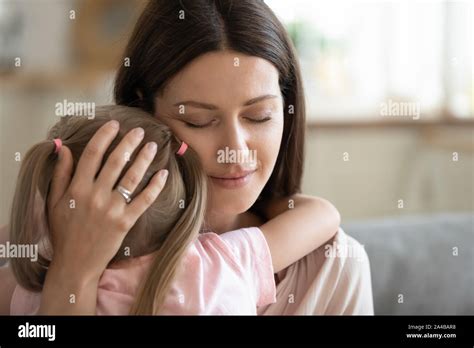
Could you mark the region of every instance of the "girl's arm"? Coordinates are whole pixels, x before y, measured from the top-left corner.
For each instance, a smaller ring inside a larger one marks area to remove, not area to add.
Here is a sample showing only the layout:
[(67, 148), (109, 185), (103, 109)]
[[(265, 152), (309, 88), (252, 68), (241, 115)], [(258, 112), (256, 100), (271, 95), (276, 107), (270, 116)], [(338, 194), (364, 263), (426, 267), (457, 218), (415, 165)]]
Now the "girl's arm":
[(269, 220), (260, 227), (267, 241), (272, 257), (274, 272), (277, 273), (316, 249), (335, 235), (338, 230), (340, 222), (340, 215), (336, 208), (328, 201), (322, 198), (309, 196), (300, 194), (275, 200), (266, 207), (266, 216)]

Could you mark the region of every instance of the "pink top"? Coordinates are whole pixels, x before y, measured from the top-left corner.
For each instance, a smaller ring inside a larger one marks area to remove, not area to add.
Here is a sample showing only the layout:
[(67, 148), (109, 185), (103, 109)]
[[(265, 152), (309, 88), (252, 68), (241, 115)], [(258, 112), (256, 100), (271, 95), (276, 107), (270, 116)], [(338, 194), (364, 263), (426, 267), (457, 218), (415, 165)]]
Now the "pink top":
[[(258, 313), (255, 308), (276, 302), (276, 288), (270, 251), (261, 230), (257, 227), (250, 227), (227, 232), (219, 235), (212, 232), (202, 233), (190, 247), (184, 256), (182, 265), (173, 281), (169, 294), (159, 315), (196, 315), (213, 314), (254, 315)], [(153, 254), (116, 262), (105, 270), (100, 280), (97, 298), (97, 315), (127, 315), (133, 303), (139, 286), (153, 259)], [(11, 314), (22, 315), (35, 314), (39, 307), (41, 293), (33, 293), (17, 286), (12, 297)]]

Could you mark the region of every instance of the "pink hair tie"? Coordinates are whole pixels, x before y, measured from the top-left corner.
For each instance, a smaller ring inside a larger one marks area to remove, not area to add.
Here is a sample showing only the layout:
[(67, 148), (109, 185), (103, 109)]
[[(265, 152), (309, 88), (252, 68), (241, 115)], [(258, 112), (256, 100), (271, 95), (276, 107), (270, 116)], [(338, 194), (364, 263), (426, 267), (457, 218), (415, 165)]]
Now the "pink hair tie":
[(62, 145), (62, 140), (60, 138), (56, 138), (53, 140), (55, 144), (55, 153), (59, 153), (60, 150)]
[(182, 156), (184, 154), (188, 147), (188, 146), (184, 141), (182, 142), (180, 147), (176, 153), (177, 155)]

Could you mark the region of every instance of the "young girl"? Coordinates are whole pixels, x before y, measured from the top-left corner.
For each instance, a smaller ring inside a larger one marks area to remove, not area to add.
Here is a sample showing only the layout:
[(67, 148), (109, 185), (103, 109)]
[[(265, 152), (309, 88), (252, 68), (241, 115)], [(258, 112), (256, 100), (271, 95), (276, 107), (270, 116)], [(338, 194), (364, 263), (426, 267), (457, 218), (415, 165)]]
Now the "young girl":
[[(11, 258), (11, 266), (18, 284), (12, 297), (11, 314), (33, 314), (37, 312), (46, 272), (53, 252), (48, 229), (46, 202), (59, 147), (64, 144), (72, 151), (75, 168), (85, 146), (96, 131), (109, 120), (117, 120), (120, 124), (120, 132), (105, 154), (102, 165), (126, 133), (139, 125), (145, 130), (144, 139), (133, 154), (123, 154), (130, 158), (116, 183), (127, 171), (144, 144), (152, 140), (158, 144), (157, 154), (134, 193), (124, 192), (124, 198), (129, 202), (146, 186), (153, 175), (161, 169), (169, 170), (167, 182), (159, 197), (137, 221), (127, 235), (118, 251), (101, 277), (97, 297), (97, 314), (256, 314), (256, 307), (276, 302), (274, 273), (278, 272), (330, 239), (338, 230), (339, 216), (326, 216), (325, 229), (315, 230), (307, 227), (317, 224), (322, 218), (314, 201), (298, 198), (294, 209), (287, 209), (288, 200), (277, 203), (270, 208), (269, 215), (277, 216), (260, 227), (248, 227), (220, 234), (202, 231), (207, 200), (207, 178), (194, 151), (174, 136), (169, 128), (141, 110), (118, 106), (106, 106), (97, 109), (95, 118), (91, 120), (80, 116), (64, 116), (50, 131), (47, 140), (33, 146), (23, 158), (12, 207), (10, 226), (10, 242), (15, 245), (38, 244), (40, 251), (37, 262), (21, 258)], [(289, 226), (294, 227), (294, 233), (288, 233)], [(69, 300), (74, 303), (74, 293)]]

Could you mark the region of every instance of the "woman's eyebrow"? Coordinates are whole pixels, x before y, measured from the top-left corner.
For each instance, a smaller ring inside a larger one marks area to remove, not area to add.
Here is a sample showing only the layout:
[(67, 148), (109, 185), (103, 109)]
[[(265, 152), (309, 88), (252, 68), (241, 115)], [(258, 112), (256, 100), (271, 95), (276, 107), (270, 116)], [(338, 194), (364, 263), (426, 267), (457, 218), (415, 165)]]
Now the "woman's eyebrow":
[[(188, 100), (184, 101), (173, 104), (173, 106), (179, 106), (184, 105), (191, 106), (196, 108), (200, 108), (208, 110), (217, 110), (218, 108), (217, 106), (210, 104), (200, 102), (191, 100)], [(278, 98), (278, 96), (270, 94), (266, 94), (268, 95), (264, 95), (257, 97), (253, 98), (247, 101), (242, 105), (244, 106), (248, 106), (259, 102), (268, 99), (274, 98)]]

